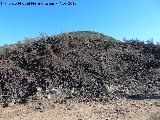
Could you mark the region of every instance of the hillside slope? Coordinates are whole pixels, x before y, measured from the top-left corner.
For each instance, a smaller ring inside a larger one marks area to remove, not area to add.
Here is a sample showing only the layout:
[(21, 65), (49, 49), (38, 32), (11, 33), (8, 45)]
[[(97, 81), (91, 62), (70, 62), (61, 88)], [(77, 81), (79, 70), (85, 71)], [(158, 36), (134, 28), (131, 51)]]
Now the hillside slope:
[(139, 97), (137, 98), (158, 97), (160, 96), (160, 47), (153, 44), (145, 44), (142, 42), (136, 40), (121, 42), (105, 35), (99, 33), (87, 31), (81, 31), (75, 32), (66, 33), (55, 36), (43, 36), (36, 40), (27, 42), (22, 44), (20, 43), (13, 48), (8, 48), (4, 53), (0, 55), (0, 85), (1, 103), (6, 105), (12, 101), (26, 102), (29, 99), (33, 99), (32, 97), (37, 95), (38, 88), (43, 89), (39, 92), (43, 93), (44, 97), (49, 94), (55, 95), (55, 91), (59, 90), (63, 99), (75, 98), (95, 100), (105, 100), (125, 97), (130, 98)]

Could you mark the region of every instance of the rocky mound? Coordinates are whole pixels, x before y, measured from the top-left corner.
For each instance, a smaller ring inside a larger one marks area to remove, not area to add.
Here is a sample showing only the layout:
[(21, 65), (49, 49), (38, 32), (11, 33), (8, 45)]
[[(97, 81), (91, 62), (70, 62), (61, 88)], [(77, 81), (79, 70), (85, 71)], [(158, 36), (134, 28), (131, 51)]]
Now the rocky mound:
[(13, 47), (6, 48), (4, 53), (0, 55), (0, 84), (1, 104), (7, 104), (12, 101), (26, 102), (28, 100), (33, 99), (33, 96), (37, 96), (37, 92), (42, 93), (45, 98), (56, 93), (61, 93), (64, 99), (72, 98), (95, 99), (105, 99), (127, 97), (127, 98), (147, 96), (147, 97), (152, 96), (160, 96), (160, 47), (151, 43), (146, 44), (143, 42), (136, 40), (128, 40), (124, 42), (121, 42), (105, 35), (99, 33), (87, 31), (83, 31), (77, 32), (66, 33), (55, 36), (43, 36), (34, 40), (29, 40), (24, 43), (18, 43)]

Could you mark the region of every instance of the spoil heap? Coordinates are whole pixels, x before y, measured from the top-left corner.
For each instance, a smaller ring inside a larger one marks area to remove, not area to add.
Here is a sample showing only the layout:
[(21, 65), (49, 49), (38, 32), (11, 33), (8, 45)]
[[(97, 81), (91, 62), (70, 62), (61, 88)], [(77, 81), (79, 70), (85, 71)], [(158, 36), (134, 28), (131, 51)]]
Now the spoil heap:
[(1, 103), (6, 104), (14, 100), (15, 101), (25, 102), (37, 93), (37, 88), (41, 88), (44, 94), (49, 94), (55, 88), (61, 91), (64, 95), (64, 99), (70, 98), (97, 99), (104, 99), (139, 96), (160, 96), (160, 47), (151, 43), (146, 44), (143, 42), (135, 40), (122, 42), (118, 41), (111, 37), (99, 33), (87, 31), (76, 32), (66, 33), (55, 36), (42, 36), (36, 40), (26, 41), (24, 44), (18, 43), (14, 46), (5, 49), (4, 53), (0, 55), (0, 85)]

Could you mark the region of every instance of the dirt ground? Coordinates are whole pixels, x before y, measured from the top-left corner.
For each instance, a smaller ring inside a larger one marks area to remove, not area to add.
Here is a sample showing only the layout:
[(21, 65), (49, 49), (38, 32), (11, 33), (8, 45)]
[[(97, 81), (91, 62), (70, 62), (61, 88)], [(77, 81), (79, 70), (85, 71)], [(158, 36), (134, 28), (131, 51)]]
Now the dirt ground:
[(69, 101), (65, 103), (59, 104), (61, 103), (53, 103), (45, 105), (42, 107), (38, 106), (38, 104), (34, 102), (31, 102), (24, 105), (11, 105), (8, 107), (4, 108), (0, 108), (0, 120), (160, 120), (160, 100), (126, 100), (122, 99), (124, 100), (112, 101), (103, 103), (95, 102), (86, 102), (88, 103), (80, 102), (71, 102)]

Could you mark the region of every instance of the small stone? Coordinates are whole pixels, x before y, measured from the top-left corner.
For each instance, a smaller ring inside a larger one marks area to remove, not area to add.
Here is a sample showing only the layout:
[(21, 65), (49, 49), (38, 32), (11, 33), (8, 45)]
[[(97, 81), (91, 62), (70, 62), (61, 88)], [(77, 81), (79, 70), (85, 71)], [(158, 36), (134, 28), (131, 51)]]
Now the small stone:
[(42, 88), (41, 87), (37, 87), (37, 92), (42, 92)]

